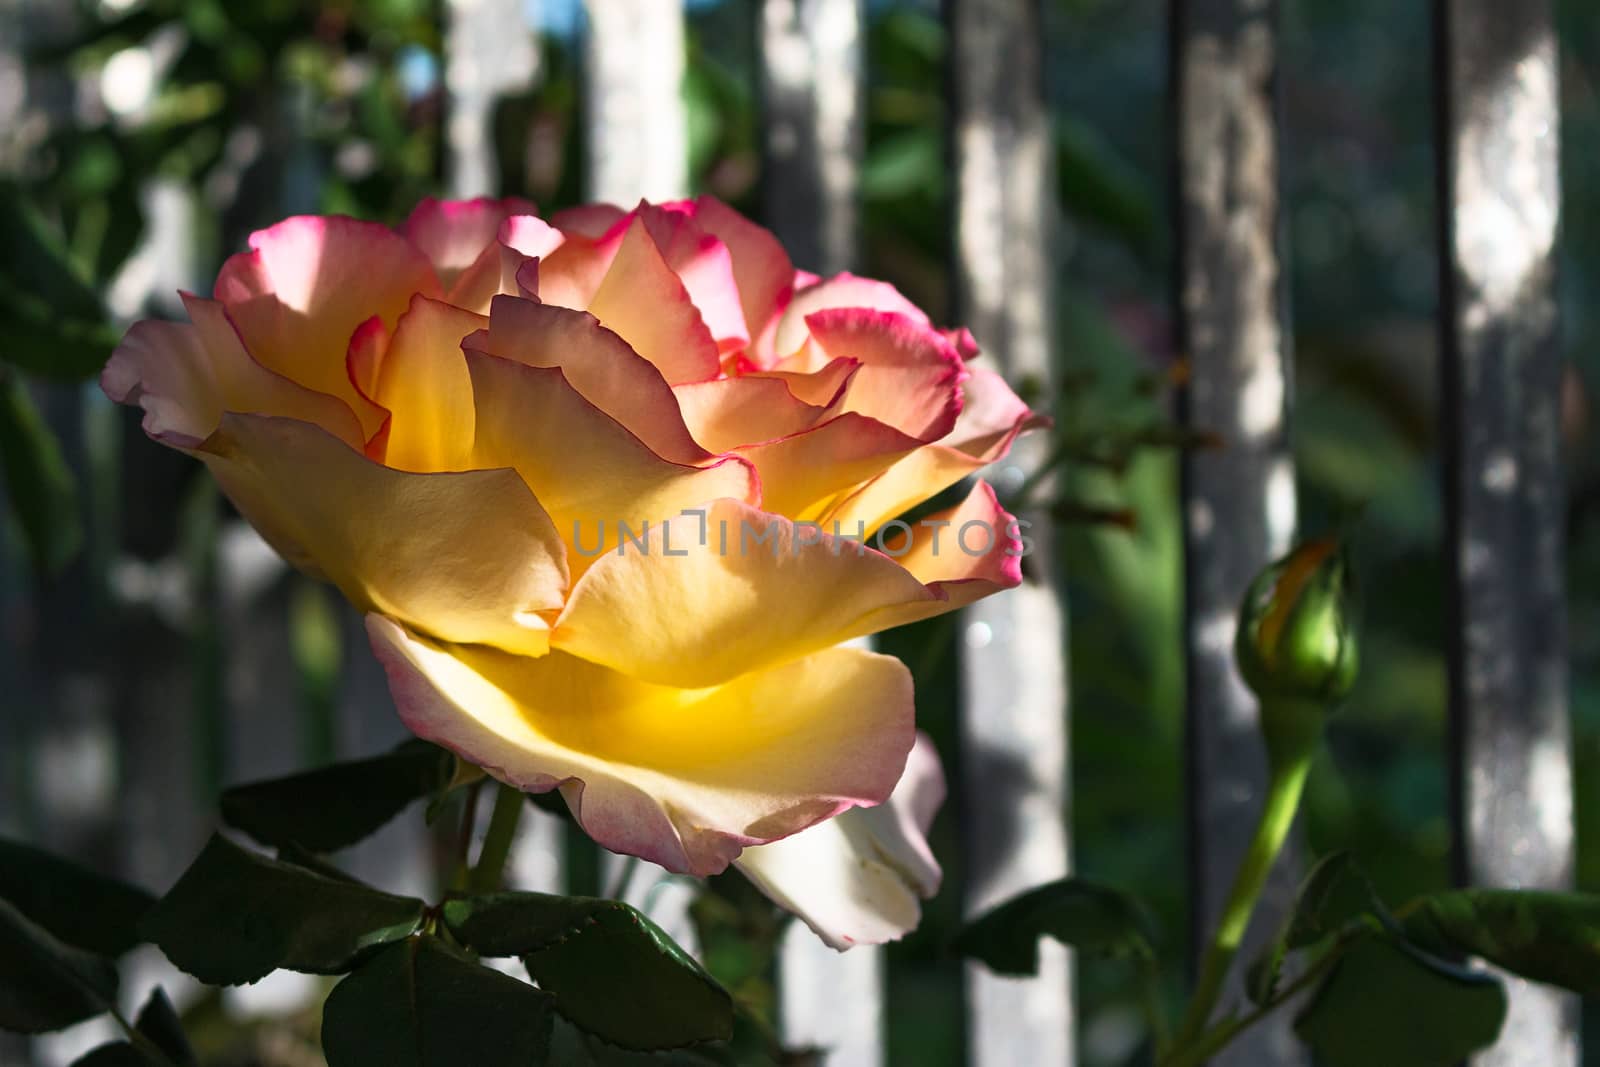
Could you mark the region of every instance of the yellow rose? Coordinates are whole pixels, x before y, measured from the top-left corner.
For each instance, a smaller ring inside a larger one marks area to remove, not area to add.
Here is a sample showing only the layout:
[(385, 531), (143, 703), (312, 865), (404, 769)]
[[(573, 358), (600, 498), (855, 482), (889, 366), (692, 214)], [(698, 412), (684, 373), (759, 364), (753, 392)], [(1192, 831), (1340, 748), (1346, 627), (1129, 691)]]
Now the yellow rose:
[[(399, 230), (341, 217), (294, 217), (259, 233), (221, 268), (212, 300), (185, 294), (190, 323), (139, 322), (106, 366), (101, 385), (113, 399), (141, 406), (148, 434), (203, 461), (242, 514), (295, 566), (335, 584), (363, 612), (403, 720), (412, 729), (528, 792), (559, 789), (584, 829), (605, 847), (701, 876), (740, 861), (771, 894), (806, 912), (809, 890), (780, 886), (800, 844), (769, 845), (855, 808), (882, 804), (900, 782), (914, 739), (911, 676), (897, 660), (844, 645), (851, 638), (957, 608), (1020, 581), (1021, 528), (980, 482), (962, 503), (915, 527), (890, 521), (1003, 453), (1034, 417), (996, 374), (967, 364), (977, 351), (966, 332), (940, 332), (892, 286), (848, 275), (822, 280), (796, 271), (774, 237), (716, 200), (618, 208), (596, 204), (541, 221), (524, 201), (423, 202)], [(891, 804), (882, 817), (812, 831), (813, 844), (830, 835), (913, 859), (884, 869), (921, 894), (938, 883), (916, 819), (898, 819)], [(815, 919), (836, 943), (887, 937), (903, 918)], [(938, 769), (921, 760), (902, 792), (926, 798)]]

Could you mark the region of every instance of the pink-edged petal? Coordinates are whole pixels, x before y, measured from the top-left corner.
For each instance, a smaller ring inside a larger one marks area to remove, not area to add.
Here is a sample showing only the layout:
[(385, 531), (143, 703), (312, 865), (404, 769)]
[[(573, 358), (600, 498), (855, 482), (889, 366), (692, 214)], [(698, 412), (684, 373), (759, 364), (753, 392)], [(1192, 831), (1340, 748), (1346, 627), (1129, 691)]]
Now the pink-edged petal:
[[(960, 504), (924, 517), (908, 530), (898, 530), (884, 538), (886, 550), (911, 574), (939, 596), (941, 612), (965, 605), (1022, 582), (1021, 559), (1026, 549), (1023, 524), (1000, 505), (992, 486), (980, 479)], [(890, 611), (897, 626), (938, 612), (922, 612), (922, 604)]]
[(699, 209), (692, 200), (658, 205), (641, 204), (634, 213), (645, 225), (668, 266), (680, 279), (722, 353), (743, 349), (751, 339), (731, 251), (720, 238), (706, 230), (697, 219)]
[(251, 354), (266, 366), (306, 386), (345, 400), (369, 436), (382, 424), (384, 413), (362, 397), (348, 376), (345, 357), (353, 332), (375, 314), (391, 327), (407, 307), (413, 294), (443, 295), (431, 264), (415, 245), (387, 227), (340, 216), (298, 216), (250, 235), (251, 251), (230, 257), (220, 271), (213, 295), (226, 306)]
[(510, 296), (497, 296), (493, 301), (489, 327), (463, 342), (466, 348), (537, 367), (558, 367), (580, 395), (623, 425), (662, 458), (675, 463), (699, 465), (712, 461), (714, 455), (697, 444), (687, 429), (670, 386), (657, 369), (590, 314)]
[(852, 648), (832, 649), (767, 670), (748, 672), (715, 689), (684, 690), (646, 684), (558, 651), (536, 660), (480, 647), (447, 646), (418, 636), (390, 619), (371, 614), (367, 626), (403, 720), (415, 734), (450, 748), (504, 782), (534, 793), (559, 788), (583, 828), (605, 848), (650, 859), (673, 872), (706, 875), (719, 872), (746, 846), (782, 838), (855, 806), (882, 803), (901, 776), (914, 736), (911, 677), (899, 661)]
[(356, 328), (351, 337), (346, 356), (347, 375), (354, 386), (363, 397), (375, 403), (374, 399), (383, 358), (387, 350), (390, 339), (388, 328), (379, 316), (373, 316)]
[(1050, 421), (1030, 411), (998, 374), (983, 368), (968, 367), (969, 378), (964, 384), (965, 403), (953, 431), (940, 441), (910, 453), (848, 497), (831, 506), (825, 521), (840, 522), (853, 529), (860, 522), (872, 531), (985, 466), (1004, 457), (1019, 434)]
[(333, 582), (359, 609), (390, 614), (445, 640), (491, 644), (528, 655), (542, 655), (548, 648), (548, 626), (537, 612), (554, 610), (563, 603), (567, 580), (563, 546), (548, 516), (515, 472), (506, 469), (432, 474), (404, 473), (373, 462), (321, 429), (297, 420), (228, 413), (198, 452), (238, 509), (286, 559), (307, 572)]
[(576, 584), (552, 631), (552, 646), (650, 682), (687, 687), (711, 686), (753, 669), (801, 657), (866, 633), (950, 610), (950, 588), (976, 595), (977, 581), (990, 578), (1000, 564), (955, 553), (947, 536), (944, 553), (923, 560), (921, 543), (905, 553), (937, 584), (924, 585), (923, 575), (862, 544), (837, 538), (814, 526), (799, 525), (733, 500), (718, 500), (699, 513), (672, 519), (640, 544), (627, 542), (593, 564)]
[(786, 381), (774, 377), (744, 376), (680, 385), (674, 389), (684, 419), (692, 435), (701, 445), (714, 452), (727, 452), (742, 446), (794, 435), (810, 429), (830, 413), (828, 407), (807, 403), (797, 397)]
[(442, 200), (428, 196), (420, 201), (401, 228), (402, 234), (420, 249), (432, 264), (452, 303), (470, 307), (475, 305), (459, 298), (481, 296), (480, 302), (486, 304), (491, 293), (483, 295), (474, 292), (484, 281), (476, 277), (465, 279), (467, 285), (461, 285), (463, 275), (470, 271), (476, 276), (493, 267), (493, 279), (498, 279), (497, 257), (484, 257), (492, 247), (503, 222), (511, 216), (533, 216), (536, 210), (532, 202), (516, 197), (498, 199), (483, 197), (467, 200)]
[(289, 417), (318, 425), (351, 446), (360, 447), (364, 433), (348, 406), (338, 399), (307, 388), (261, 365), (247, 352), (221, 303), (184, 293), (183, 300), (192, 322), (141, 321), (130, 328), (101, 373), (100, 386), (113, 401), (137, 405), (144, 410), (143, 428), (152, 437), (179, 448), (196, 449), (217, 427), (225, 411)]
[(964, 402), (961, 386), (968, 374), (959, 354), (938, 333), (904, 314), (863, 309), (835, 309), (813, 313), (806, 321), (815, 344), (831, 357), (854, 359), (862, 365), (851, 381), (844, 408), (870, 416), (922, 441), (931, 442), (946, 436), (955, 426)]
[(930, 737), (919, 732), (905, 769), (889, 800), (878, 807), (853, 809), (783, 840), (745, 849), (734, 864), (771, 899), (803, 920), (827, 945), (841, 951), (860, 944), (878, 944), (898, 939), (917, 927), (921, 914), (920, 902), (937, 894), (943, 874), (925, 837), (946, 792), (944, 774)]
[(846, 358), (820, 360), (816, 365), (803, 370), (780, 365), (766, 371), (754, 371), (746, 376), (758, 378), (770, 378), (783, 381), (797, 398), (809, 404), (833, 409), (841, 401), (844, 391), (860, 365), (857, 360)]
[(703, 230), (720, 240), (730, 253), (734, 276), (738, 283), (740, 301), (750, 339), (759, 337), (776, 316), (791, 292), (795, 275), (794, 267), (782, 245), (772, 233), (741, 215), (713, 196), (701, 196), (694, 201), (694, 219)]
[(625, 527), (635, 533), (714, 499), (730, 497), (754, 503), (760, 496), (754, 468), (732, 456), (703, 467), (672, 463), (660, 457), (628, 430), (576, 391), (559, 368), (538, 368), (468, 350), (466, 360), (477, 408), (473, 457), (477, 466), (512, 466), (533, 491), (573, 550), (567, 557), (575, 577), (595, 558), (615, 547)]
[(473, 463), (474, 405), (472, 384), (461, 348), (462, 339), (487, 325), (486, 317), (443, 302), (417, 295), (406, 313), (400, 318), (382, 360), (372, 399), (390, 412), (383, 461), (390, 467), (415, 472), (463, 470), (482, 465)]
[(585, 308), (599, 319), (601, 324), (621, 336), (637, 353), (655, 366), (669, 384), (703, 381), (719, 373), (718, 347), (684, 285), (668, 266), (642, 220), (636, 217), (627, 230), (599, 287)]
[(928, 318), (920, 309), (890, 284), (844, 272), (797, 291), (784, 309), (773, 341), (775, 358), (783, 359), (797, 351), (808, 337), (807, 318), (818, 312), (837, 309), (868, 309), (899, 314), (924, 327), (930, 326)]
[(754, 464), (761, 478), (763, 509), (795, 519), (815, 520), (832, 507), (841, 494), (850, 493), (923, 445), (921, 441), (879, 421), (852, 411), (831, 417), (808, 430), (772, 441), (744, 447), (737, 452)]

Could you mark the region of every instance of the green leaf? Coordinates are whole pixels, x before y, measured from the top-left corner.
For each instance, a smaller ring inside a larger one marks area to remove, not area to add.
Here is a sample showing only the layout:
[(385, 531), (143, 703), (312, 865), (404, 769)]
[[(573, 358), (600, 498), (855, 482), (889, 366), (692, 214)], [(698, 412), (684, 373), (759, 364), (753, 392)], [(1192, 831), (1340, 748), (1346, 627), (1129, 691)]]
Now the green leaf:
[(1431, 895), (1407, 910), (1403, 928), (1409, 938), (1430, 951), (1470, 953), (1524, 977), (1557, 985), (1587, 995), (1600, 995), (1600, 894), (1490, 889), (1463, 889)]
[(1275, 936), (1249, 968), (1246, 991), (1254, 1004), (1264, 1004), (1275, 992), (1284, 960), (1289, 952), (1312, 945), (1333, 933), (1377, 903), (1370, 884), (1355, 866), (1348, 852), (1336, 852), (1322, 858), (1305, 877), (1297, 892), (1292, 909)]
[(1135, 900), (1119, 891), (1070, 877), (1032, 889), (1000, 905), (960, 929), (951, 945), (957, 953), (981, 960), (999, 974), (1021, 976), (1038, 972), (1038, 938), (1047, 936), (1094, 957), (1153, 959), (1153, 937), (1147, 916)]
[(71, 1067), (168, 1067), (165, 1063), (148, 1055), (128, 1041), (118, 1041), (96, 1047), (72, 1063)]
[(135, 1027), (177, 1067), (195, 1067), (197, 1059), (188, 1039), (176, 1010), (161, 988), (157, 987), (151, 993), (135, 1020)]
[(349, 970), (381, 946), (407, 937), (420, 926), (424, 904), (418, 899), (391, 895), (360, 884), (325, 877), (303, 868), (248, 851), (215, 834), (202, 853), (142, 923), (142, 933), (161, 948), (174, 964), (207, 984), (222, 985), (252, 982), (279, 968), (319, 974), (337, 974)]
[[(83, 541), (75, 483), (54, 435), (47, 426), (19, 377), (0, 365), (0, 471), (36, 567), (43, 573), (56, 573), (78, 553)], [(0, 338), (5, 337), (5, 321), (0, 318)]]
[(540, 987), (553, 995), (557, 1012), (581, 1028), (619, 1047), (640, 1050), (669, 1049), (732, 1036), (733, 1010), (730, 995), (687, 953), (638, 910), (614, 900), (518, 892), (505, 892), (449, 901), (443, 906), (444, 923), (461, 942), (489, 956), (519, 955)]
[(117, 331), (111, 326), (99, 297), (73, 268), (63, 242), (13, 182), (0, 182), (0, 361), (33, 373), (73, 381), (94, 375), (104, 363), (117, 339)]
[(119, 977), (113, 964), (105, 958), (64, 944), (40, 925), (27, 918), (13, 904), (0, 899), (0, 1029), (26, 1033), (39, 1033), (58, 1029), (102, 1013), (114, 1000)]
[(143, 889), (98, 874), (32, 846), (0, 838), (0, 896), (59, 939), (71, 945), (110, 957), (120, 955), (139, 943), (138, 922), (155, 902), (155, 897)]
[(374, 832), (411, 803), (450, 785), (457, 772), (457, 758), (447, 751), (422, 741), (408, 741), (387, 754), (363, 760), (340, 763), (305, 773), (230, 788), (223, 793), (221, 804), (223, 820), (264, 844), (276, 847), (296, 845), (316, 853), (332, 851), (352, 845)]
[(432, 937), (417, 936), (385, 949), (336, 985), (323, 1007), (322, 1044), (329, 1067), (458, 1067), (525, 1067), (547, 1063), (552, 1023), (551, 998), (527, 984), (463, 958)]
[(1492, 976), (1452, 965), (1391, 937), (1375, 936), (1359, 939), (1338, 962), (1295, 1022), (1296, 1031), (1327, 1067), (1372, 1067), (1377, 1064), (1403, 1064), (1407, 1067), (1450, 1067), (1497, 1039), (1507, 1009), (1503, 985)]

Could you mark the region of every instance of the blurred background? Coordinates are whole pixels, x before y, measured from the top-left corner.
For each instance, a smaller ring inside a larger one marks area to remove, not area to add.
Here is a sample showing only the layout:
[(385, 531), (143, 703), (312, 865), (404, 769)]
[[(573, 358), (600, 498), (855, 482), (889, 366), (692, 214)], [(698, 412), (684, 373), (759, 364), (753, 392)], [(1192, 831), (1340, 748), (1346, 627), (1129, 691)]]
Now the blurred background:
[[(142, 439), (135, 412), (114, 409), (93, 385), (3, 370), (8, 405), (31, 404), (27, 437), (1, 437), (11, 501), (0, 534), (0, 832), (61, 848), (164, 890), (203, 841), (220, 786), (378, 749), (400, 736), (363, 640), (332, 593), (283, 570), (229, 513), (198, 465)], [(0, 345), (31, 354), (16, 366), (92, 364), (132, 318), (175, 315), (177, 288), (206, 290), (218, 264), (254, 230), (292, 212), (337, 212), (397, 222), (419, 197), (447, 190), (447, 61), (440, 8), (430, 0), (98, 0), (0, 0)], [(1302, 832), (1310, 853), (1351, 848), (1391, 899), (1448, 884), (1443, 583), (1435, 408), (1435, 226), (1427, 5), (1374, 0), (1285, 0), (1283, 49), (1284, 190), (1294, 335), (1293, 439), (1304, 532), (1349, 522), (1365, 605), (1363, 676), (1312, 778)], [(1072, 824), (1077, 870), (1145, 898), (1163, 935), (1169, 998), (1177, 999), (1184, 954), (1182, 551), (1174, 433), (1164, 5), (1157, 0), (1045, 0), (1047, 74), (1064, 234), (1055, 295), (1062, 436), (1073, 442), (1060, 484), (1071, 641)], [(1569, 465), (1570, 637), (1580, 885), (1600, 891), (1600, 462), (1594, 428), (1600, 321), (1588, 299), (1600, 279), (1600, 11), (1587, 0), (1563, 0), (1560, 9), (1565, 237), (1560, 270), (1568, 372), (1563, 429)], [(935, 3), (869, 2), (860, 243), (863, 273), (891, 280), (939, 321), (948, 321), (951, 178), (945, 140), (944, 32)], [(491, 105), (490, 187), (532, 198), (546, 214), (584, 197), (583, 13), (577, 0), (529, 0)], [(740, 0), (690, 0), (685, 81), (691, 186), (763, 217), (758, 5)], [(959, 796), (953, 796), (934, 832), (949, 878), (916, 934), (887, 950), (889, 1062), (934, 1067), (963, 1062), (960, 967), (943, 949), (960, 915)], [(217, 1031), (205, 1046), (218, 1063), (316, 1063), (314, 1032), (291, 989), (196, 999), (190, 1021), (269, 1016), (248, 1040)], [(1146, 1039), (1131, 967), (1080, 966), (1081, 1062), (1098, 1067), (1142, 1062)], [(756, 1003), (769, 998), (771, 918), (726, 884), (695, 916), (712, 962)], [(932, 622), (884, 639), (917, 673), (920, 720), (957, 763), (952, 624)], [(427, 840), (414, 829), (380, 839), (357, 866), (389, 881), (425, 877)], [(42, 456), (43, 477), (17, 475), (22, 454)]]

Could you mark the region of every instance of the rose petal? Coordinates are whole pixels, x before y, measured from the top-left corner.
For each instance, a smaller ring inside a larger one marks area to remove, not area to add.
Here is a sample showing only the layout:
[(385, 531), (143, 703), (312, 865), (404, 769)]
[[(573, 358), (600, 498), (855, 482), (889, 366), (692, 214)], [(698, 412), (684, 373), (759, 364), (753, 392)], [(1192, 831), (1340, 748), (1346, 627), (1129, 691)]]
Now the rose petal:
[(549, 518), (515, 472), (503, 469), (431, 474), (402, 473), (369, 460), (321, 429), (296, 420), (228, 413), (198, 452), (234, 504), (278, 551), (298, 567), (332, 582), (359, 608), (391, 614), (445, 640), (491, 644), (530, 655), (541, 655), (548, 649), (548, 627), (538, 613), (560, 607), (568, 580), (562, 544)]
[(463, 470), (482, 465), (472, 463), (474, 420), (473, 389), (461, 347), (463, 339), (488, 323), (485, 317), (439, 301), (417, 295), (398, 323), (382, 359), (371, 398), (390, 412), (386, 446), (381, 458), (389, 466), (412, 472)]
[(560, 367), (568, 381), (583, 397), (623, 425), (660, 457), (675, 463), (702, 465), (715, 457), (696, 443), (685, 425), (672, 390), (658, 370), (590, 314), (504, 295), (493, 300), (489, 327), (466, 340), (463, 347), (536, 367)]
[(878, 944), (898, 939), (915, 928), (920, 920), (920, 900), (936, 895), (943, 876), (925, 836), (947, 791), (943, 771), (930, 738), (919, 732), (905, 769), (889, 800), (878, 807), (853, 809), (783, 840), (746, 848), (734, 863), (764, 894), (800, 918), (828, 945), (842, 951), (859, 944)]
[[(683, 284), (668, 266), (641, 219), (635, 218), (627, 230), (598, 289), (583, 309), (596, 316), (604, 326), (621, 336), (638, 354), (653, 364), (669, 384), (703, 381), (716, 375), (720, 367), (717, 345)], [(551, 302), (541, 290), (541, 299)]]
[(288, 417), (316, 424), (353, 447), (360, 447), (364, 434), (349, 407), (340, 400), (305, 387), (261, 365), (247, 352), (221, 303), (183, 293), (183, 300), (192, 322), (181, 323), (146, 320), (131, 327), (102, 371), (100, 386), (113, 401), (139, 405), (144, 411), (143, 428), (151, 437), (180, 448), (194, 449), (215, 430), (226, 410)]
[(469, 350), (466, 360), (476, 404), (475, 466), (512, 466), (554, 519), (558, 531), (576, 550), (567, 556), (574, 577), (586, 569), (592, 560), (617, 545), (623, 524), (638, 532), (689, 509), (724, 496), (756, 503), (760, 495), (753, 467), (732, 456), (705, 467), (672, 463), (655, 454), (632, 433), (576, 392), (559, 368), (537, 368)]
[(797, 291), (784, 310), (773, 340), (775, 358), (781, 359), (797, 351), (808, 336), (807, 319), (816, 312), (837, 309), (867, 309), (902, 314), (920, 326), (929, 327), (929, 321), (925, 313), (890, 284), (844, 272)]
[(559, 787), (585, 831), (607, 849), (643, 857), (673, 872), (706, 875), (719, 872), (745, 846), (781, 838), (856, 805), (881, 803), (901, 775), (914, 735), (911, 678), (898, 660), (854, 649), (830, 649), (770, 670), (749, 672), (718, 688), (692, 691), (649, 685), (560, 652), (534, 660), (480, 647), (448, 647), (417, 636), (390, 619), (371, 614), (367, 627), (403, 720), (418, 735), (452, 749), (499, 779), (533, 793)]
[(839, 522), (852, 529), (861, 522), (870, 532), (981, 468), (1004, 457), (1019, 434), (1032, 427), (1048, 424), (1048, 419), (1032, 413), (997, 374), (983, 368), (968, 368), (969, 377), (963, 386), (965, 403), (952, 432), (940, 441), (910, 453), (829, 510), (824, 522)]
[(485, 309), (499, 282), (497, 235), (504, 221), (513, 216), (533, 216), (537, 208), (525, 199), (514, 197), (499, 199), (484, 197), (467, 200), (441, 200), (428, 196), (417, 205), (400, 230), (429, 259), (451, 303), (473, 310)]
[(835, 309), (813, 313), (806, 320), (812, 339), (829, 357), (854, 359), (862, 365), (852, 377), (843, 408), (865, 414), (924, 442), (936, 441), (953, 431), (964, 402), (961, 386), (968, 374), (959, 354), (935, 331), (902, 314), (861, 309)]
[(829, 408), (801, 401), (784, 380), (763, 376), (744, 376), (680, 385), (674, 389), (684, 419), (692, 435), (701, 445), (714, 452), (726, 452), (742, 446), (789, 436), (810, 429), (830, 414)]
[(701, 196), (694, 201), (694, 220), (708, 233), (720, 240), (729, 251), (749, 338), (758, 338), (776, 317), (792, 289), (795, 272), (793, 265), (782, 245), (772, 233), (749, 220), (713, 196)]
[[(998, 523), (994, 545), (981, 554), (956, 551), (953, 532), (936, 548), (916, 537), (904, 551), (906, 566), (881, 553), (730, 500), (715, 501), (704, 513), (671, 519), (641, 544), (626, 543), (592, 565), (575, 585), (551, 635), (552, 646), (650, 682), (687, 687), (711, 686), (753, 669), (799, 657), (867, 633), (938, 614), (1021, 580), (1019, 560), (1003, 553), (1017, 544), (1006, 532), (1012, 518), (993, 504), (993, 494), (982, 486), (968, 502), (945, 517), (965, 522), (986, 518)], [(969, 530), (966, 543), (978, 549), (981, 540)]]
[(362, 396), (348, 377), (345, 357), (353, 332), (375, 314), (391, 327), (408, 306), (413, 294), (443, 295), (430, 262), (410, 241), (384, 226), (339, 216), (298, 216), (250, 235), (251, 251), (230, 257), (220, 271), (213, 295), (226, 306), (251, 354), (264, 365), (303, 385), (345, 400), (369, 436), (382, 424), (384, 414)]

